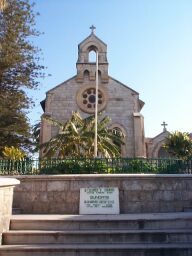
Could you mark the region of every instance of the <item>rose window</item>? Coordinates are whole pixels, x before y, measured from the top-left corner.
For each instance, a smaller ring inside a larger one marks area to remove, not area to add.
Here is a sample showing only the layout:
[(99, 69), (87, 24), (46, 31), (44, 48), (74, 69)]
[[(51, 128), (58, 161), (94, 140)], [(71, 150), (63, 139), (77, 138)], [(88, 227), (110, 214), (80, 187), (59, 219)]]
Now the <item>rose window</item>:
[[(83, 93), (83, 104), (89, 109), (95, 109), (96, 95), (95, 96), (96, 92), (94, 88), (91, 88), (86, 90)], [(99, 90), (98, 92), (98, 108), (103, 102), (103, 97), (101, 92)]]
[[(95, 88), (91, 88), (90, 87), (86, 88), (83, 88), (78, 92), (77, 97), (77, 102), (80, 108), (85, 112), (90, 113), (94, 113), (95, 109), (96, 97), (96, 92)], [(106, 104), (106, 94), (103, 89), (99, 89), (98, 92), (98, 111), (99, 111), (103, 110)]]

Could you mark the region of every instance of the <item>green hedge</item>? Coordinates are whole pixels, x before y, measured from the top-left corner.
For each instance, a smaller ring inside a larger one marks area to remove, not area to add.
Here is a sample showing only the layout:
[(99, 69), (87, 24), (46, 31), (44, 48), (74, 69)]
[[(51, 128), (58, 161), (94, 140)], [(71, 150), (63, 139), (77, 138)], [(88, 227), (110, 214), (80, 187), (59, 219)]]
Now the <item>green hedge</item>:
[(44, 164), (45, 166), (40, 168), (40, 174), (77, 174), (110, 173), (142, 173), (165, 174), (172, 174), (183, 173), (182, 169), (182, 164), (178, 162), (167, 161), (163, 160), (157, 163), (149, 162), (139, 159), (135, 159), (127, 161), (126, 159), (123, 161), (118, 162), (118, 161), (113, 162), (107, 161), (109, 162), (102, 161), (99, 159), (84, 159), (80, 160), (74, 159), (67, 159), (69, 160), (52, 161), (48, 163), (46, 161)]
[(46, 166), (46, 162), (44, 168), (43, 166), (40, 170), (40, 174), (81, 174), (100, 173), (106, 173), (108, 172), (108, 168), (105, 162), (102, 162), (96, 159), (95, 161), (91, 161), (88, 159), (79, 160), (75, 159), (67, 159), (69, 160), (65, 160), (58, 163), (56, 162), (57, 163), (52, 162), (51, 166)]
[(90, 174), (97, 173), (101, 174), (112, 173), (142, 173), (163, 174), (167, 174), (192, 173), (192, 161), (185, 161), (170, 159), (142, 159), (120, 158), (106, 159), (108, 158), (96, 159), (77, 158), (75, 159), (64, 159), (38, 160), (34, 160), (30, 159), (22, 161), (0, 160), (0, 175), (22, 175), (45, 174)]

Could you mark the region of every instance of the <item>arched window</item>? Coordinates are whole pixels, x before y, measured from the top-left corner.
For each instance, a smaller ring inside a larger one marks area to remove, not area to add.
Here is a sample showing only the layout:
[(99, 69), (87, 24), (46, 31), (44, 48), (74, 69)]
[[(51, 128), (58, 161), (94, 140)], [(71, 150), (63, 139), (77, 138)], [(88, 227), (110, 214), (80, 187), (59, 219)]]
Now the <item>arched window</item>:
[(93, 50), (92, 49), (89, 53), (89, 62), (97, 63), (96, 62), (96, 52)]
[(122, 135), (123, 134), (122, 130), (118, 127), (113, 127), (113, 129), (112, 129), (114, 133), (118, 135)]
[(89, 71), (87, 70), (85, 70), (83, 76), (84, 74), (84, 81), (89, 81)]
[(126, 131), (123, 127), (123, 126), (117, 123), (115, 123), (110, 126), (110, 127), (115, 134), (120, 135), (123, 137), (121, 138), (124, 143), (124, 145), (120, 145), (118, 141), (114, 141), (115, 144), (121, 148), (121, 156), (124, 157), (126, 156)]
[[(114, 127), (112, 130), (115, 135), (119, 137), (122, 137), (123, 139), (123, 134), (122, 130), (118, 127)], [(115, 144), (120, 147), (121, 145), (121, 143), (120, 145), (118, 141), (114, 141), (114, 145)]]

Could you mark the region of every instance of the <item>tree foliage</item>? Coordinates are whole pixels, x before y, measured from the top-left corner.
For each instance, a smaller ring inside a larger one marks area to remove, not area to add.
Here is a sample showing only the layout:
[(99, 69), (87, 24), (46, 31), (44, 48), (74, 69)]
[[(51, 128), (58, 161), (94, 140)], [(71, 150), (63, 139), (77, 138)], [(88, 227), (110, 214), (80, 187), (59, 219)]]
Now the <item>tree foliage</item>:
[(34, 12), (34, 5), (27, 0), (7, 0), (7, 6), (0, 13), (0, 154), (2, 154), (2, 150), (4, 146), (27, 147), (30, 143), (30, 126), (26, 114), (32, 104), (32, 100), (27, 94), (28, 90), (37, 88), (39, 82), (38, 78), (43, 76), (43, 66), (39, 64), (39, 49), (33, 45), (32, 38), (40, 35), (39, 33), (35, 28), (35, 19), (36, 15)]
[[(95, 119), (93, 115), (83, 119), (78, 112), (74, 112), (69, 120), (64, 124), (48, 116), (44, 116), (44, 119), (51, 123), (53, 125), (59, 127), (59, 133), (41, 146), (43, 149), (45, 156), (49, 158), (54, 156), (61, 157), (94, 157), (94, 138), (95, 134), (94, 131), (95, 123)], [(110, 120), (107, 116), (103, 117), (101, 113), (99, 114), (98, 129), (98, 154), (104, 157), (111, 157), (120, 156), (120, 148), (123, 143), (123, 134), (115, 132), (107, 127)]]
[(33, 149), (33, 153), (36, 152), (40, 151), (39, 150), (40, 140), (40, 135), (41, 123), (40, 121), (38, 122), (34, 125), (33, 124), (32, 131), (32, 135)]
[(189, 135), (189, 133), (176, 131), (172, 133), (168, 136), (168, 137), (165, 144), (165, 147), (169, 153), (170, 153), (177, 158), (181, 159), (186, 160), (192, 157), (192, 141)]

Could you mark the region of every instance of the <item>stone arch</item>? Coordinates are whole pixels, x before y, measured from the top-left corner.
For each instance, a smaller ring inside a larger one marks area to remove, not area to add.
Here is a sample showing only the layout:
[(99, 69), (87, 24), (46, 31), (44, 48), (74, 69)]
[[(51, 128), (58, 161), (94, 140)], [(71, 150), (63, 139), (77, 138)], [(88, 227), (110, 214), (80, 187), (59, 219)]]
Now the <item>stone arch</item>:
[(92, 50), (96, 51), (94, 52), (98, 51), (98, 53), (100, 52), (104, 52), (106, 51), (106, 47), (103, 46), (96, 41), (93, 43), (93, 41), (89, 41), (91, 42), (88, 42), (84, 45), (81, 47), (81, 51), (84, 52), (88, 52)]
[[(86, 57), (89, 63), (96, 63), (96, 52), (99, 52), (97, 47), (94, 45), (92, 45), (88, 47), (86, 51), (87, 55)], [(91, 59), (92, 57), (93, 59), (94, 60)]]
[(83, 77), (84, 81), (89, 81), (90, 79), (90, 74), (89, 70), (85, 69), (83, 73)]
[(101, 70), (98, 70), (98, 79), (101, 84), (102, 73)]
[[(97, 46), (92, 44), (87, 44), (89, 45), (86, 45), (81, 49), (84, 54), (84, 56), (85, 62), (90, 63), (95, 63), (96, 61), (96, 52), (100, 53), (98, 52), (100, 52)], [(92, 53), (95, 52), (95, 61), (90, 61), (90, 53)]]
[(157, 142), (154, 146), (152, 152), (152, 157), (155, 158), (168, 158), (172, 156), (167, 152), (165, 150), (163, 147), (163, 146), (165, 142), (165, 140), (164, 140)]
[(96, 63), (96, 52), (94, 50), (90, 50), (88, 54), (88, 62), (91, 63)]
[(127, 134), (125, 129), (121, 124), (117, 123), (112, 123), (114, 124), (110, 125), (110, 129), (114, 129), (116, 128), (118, 129), (123, 133), (124, 137), (123, 139), (124, 145), (121, 146), (121, 156), (124, 157), (126, 156), (126, 140)]
[(160, 149), (163, 145), (163, 142), (165, 141), (160, 141), (158, 142), (154, 145), (152, 150), (151, 155), (153, 158), (158, 158), (158, 153)]
[[(93, 70), (89, 70), (85, 67), (86, 68), (82, 69), (83, 79), (84, 81), (88, 81), (88, 79), (94, 81), (96, 76), (96, 72), (95, 67)], [(98, 78), (100, 83), (101, 83), (102, 77), (102, 72), (99, 68), (98, 71)]]

